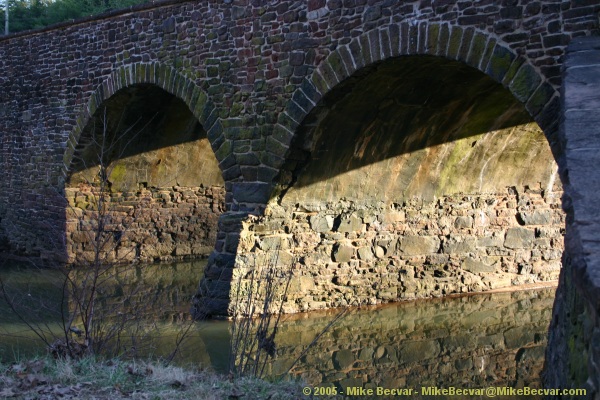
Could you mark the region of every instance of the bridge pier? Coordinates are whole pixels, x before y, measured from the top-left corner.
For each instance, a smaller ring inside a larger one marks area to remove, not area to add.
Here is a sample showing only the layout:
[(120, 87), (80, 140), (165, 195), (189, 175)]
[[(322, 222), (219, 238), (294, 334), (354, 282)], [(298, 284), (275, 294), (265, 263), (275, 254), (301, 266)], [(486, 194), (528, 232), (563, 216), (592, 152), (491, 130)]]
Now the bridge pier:
[(566, 214), (565, 254), (554, 306), (552, 323), (550, 327), (545, 370), (545, 386), (549, 388), (587, 388), (587, 398), (597, 398), (600, 393), (600, 242), (598, 238), (600, 219), (598, 208), (600, 201), (600, 180), (597, 175), (597, 169), (600, 164), (600, 155), (597, 145), (600, 135), (600, 37), (575, 38), (568, 48), (563, 69), (562, 116), (560, 133), (565, 153), (562, 171), (565, 193), (562, 204)]

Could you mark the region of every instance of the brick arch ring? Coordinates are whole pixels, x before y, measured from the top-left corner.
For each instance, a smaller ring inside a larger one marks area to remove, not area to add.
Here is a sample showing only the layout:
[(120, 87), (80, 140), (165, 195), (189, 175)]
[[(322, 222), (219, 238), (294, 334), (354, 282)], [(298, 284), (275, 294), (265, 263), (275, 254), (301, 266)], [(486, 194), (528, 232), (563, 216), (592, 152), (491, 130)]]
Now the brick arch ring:
[(194, 81), (182, 75), (171, 67), (158, 63), (135, 63), (115, 69), (97, 88), (91, 95), (84, 109), (78, 116), (75, 127), (69, 136), (63, 160), (62, 172), (63, 178), (67, 175), (81, 135), (88, 122), (101, 105), (121, 89), (138, 84), (153, 84), (178, 98), (184, 102), (206, 131), (214, 153), (219, 163), (221, 163), (217, 151), (223, 141), (223, 129), (221, 124), (218, 120), (218, 114), (216, 108), (205, 93), (198, 87)]
[(418, 24), (404, 22), (372, 30), (357, 37), (348, 44), (337, 48), (302, 83), (289, 102), (286, 108), (280, 115), (274, 128), (272, 140), (280, 147), (290, 148), (292, 140), (303, 120), (317, 105), (321, 99), (344, 80), (363, 68), (378, 62), (400, 56), (411, 55), (429, 55), (442, 57), (462, 62), (484, 73), (507, 88), (517, 100), (523, 104), (532, 117), (544, 131), (556, 160), (561, 156), (562, 150), (557, 136), (558, 130), (560, 103), (559, 93), (531, 64), (526, 58), (519, 56), (507, 46), (488, 34), (474, 29), (444, 24), (422, 22)]

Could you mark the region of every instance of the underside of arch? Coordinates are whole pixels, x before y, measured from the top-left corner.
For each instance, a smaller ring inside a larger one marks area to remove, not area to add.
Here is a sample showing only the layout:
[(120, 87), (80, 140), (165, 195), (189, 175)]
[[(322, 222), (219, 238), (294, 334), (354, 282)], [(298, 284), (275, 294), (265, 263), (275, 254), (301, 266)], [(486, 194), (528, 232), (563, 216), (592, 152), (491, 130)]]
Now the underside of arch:
[[(108, 97), (95, 107), (95, 96), (91, 102), (90, 110), (94, 110), (81, 130), (76, 132), (77, 146), (64, 157), (70, 161), (65, 192), (69, 205), (67, 212), (67, 251), (70, 262), (83, 263), (90, 261), (99, 249), (103, 258), (114, 262), (169, 260), (208, 255), (214, 247), (217, 235), (219, 215), (224, 211), (225, 189), (221, 171), (202, 121), (206, 123), (207, 103), (195, 88), (182, 83), (168, 86), (147, 82), (146, 75), (140, 72), (136, 79), (131, 76), (118, 84), (108, 83), (98, 96)], [(191, 97), (180, 97), (174, 93), (192, 93)], [(177, 77), (171, 77), (164, 82), (177, 82)], [(99, 225), (104, 232), (97, 232)]]
[(71, 169), (72, 161), (82, 133), (89, 123), (92, 116), (101, 109), (104, 102), (121, 90), (136, 85), (153, 85), (176, 97), (182, 101), (207, 133), (209, 141), (215, 152), (222, 143), (222, 126), (217, 120), (217, 113), (214, 106), (209, 100), (207, 95), (191, 80), (180, 74), (171, 67), (158, 63), (135, 63), (116, 70), (92, 93), (86, 106), (77, 119), (75, 128), (69, 137), (63, 160), (63, 172), (66, 176)]

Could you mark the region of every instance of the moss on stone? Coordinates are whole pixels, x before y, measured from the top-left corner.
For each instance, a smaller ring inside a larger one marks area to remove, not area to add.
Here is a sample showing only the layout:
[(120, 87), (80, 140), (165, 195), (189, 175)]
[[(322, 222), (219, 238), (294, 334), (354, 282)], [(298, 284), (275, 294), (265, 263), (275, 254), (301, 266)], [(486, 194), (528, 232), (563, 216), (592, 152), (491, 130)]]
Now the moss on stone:
[(112, 184), (112, 188), (118, 188), (118, 191), (132, 190), (137, 188), (133, 188), (129, 187), (127, 180), (126, 182), (127, 172), (127, 168), (125, 164), (121, 162), (117, 162), (110, 166), (111, 170), (108, 179)]
[(493, 52), (489, 63), (486, 72), (491, 77), (498, 82), (501, 82), (506, 74), (509, 70), (512, 63), (515, 57), (513, 53), (508, 49), (500, 45), (496, 45)]
[(450, 58), (456, 59), (457, 58), (462, 39), (463, 35), (463, 28), (453, 27), (448, 44), (448, 48), (447, 55)]
[(515, 97), (524, 103), (530, 97), (541, 82), (541, 79), (538, 73), (528, 64), (524, 64), (518, 71), (509, 86)]

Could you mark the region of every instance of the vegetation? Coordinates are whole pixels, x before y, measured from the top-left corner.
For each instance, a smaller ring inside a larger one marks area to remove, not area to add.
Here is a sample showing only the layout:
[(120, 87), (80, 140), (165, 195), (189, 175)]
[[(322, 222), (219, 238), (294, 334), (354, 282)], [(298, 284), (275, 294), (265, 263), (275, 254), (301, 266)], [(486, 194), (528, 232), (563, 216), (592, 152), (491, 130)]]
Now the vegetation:
[(294, 382), (285, 382), (271, 383), (249, 377), (239, 378), (234, 381), (228, 380), (209, 371), (162, 365), (155, 363), (114, 360), (102, 361), (89, 356), (78, 360), (44, 358), (12, 363), (0, 363), (0, 398), (87, 399), (196, 399), (297, 399), (306, 398), (301, 393), (301, 385)]
[[(151, 298), (145, 293), (141, 282), (133, 282), (135, 254), (132, 248), (121, 249), (120, 245), (130, 233), (127, 224), (133, 217), (130, 213), (119, 213), (110, 199), (111, 155), (121, 159), (123, 149), (127, 147), (127, 143), (121, 143), (129, 136), (115, 137), (108, 130), (108, 123), (105, 113), (94, 125), (93, 134), (85, 139), (93, 154), (91, 160), (75, 155), (76, 162), (88, 167), (95, 165), (98, 173), (85, 182), (92, 194), (88, 208), (91, 213), (90, 218), (78, 222), (84, 226), (81, 235), (86, 245), (86, 251), (77, 261), (76, 267), (61, 262), (37, 266), (35, 260), (30, 260), (33, 270), (25, 281), (14, 274), (6, 280), (0, 273), (0, 296), (10, 311), (36, 335), (54, 357), (76, 359), (86, 356), (98, 356), (113, 357), (122, 356), (135, 357), (153, 347), (153, 339), (161, 333), (156, 325), (146, 323), (142, 317), (161, 307), (159, 298)], [(182, 322), (171, 353), (166, 357), (167, 363), (172, 360), (193, 324), (191, 319)], [(81, 211), (66, 204), (67, 224), (71, 217), (79, 215)], [(45, 290), (30, 290), (33, 279)], [(56, 244), (57, 252), (63, 253), (66, 244)], [(129, 127), (135, 137), (139, 127)], [(51, 237), (61, 237), (61, 232), (55, 232)]]
[[(105, 12), (114, 9), (119, 9), (128, 7), (134, 5), (148, 2), (150, 0), (3, 0), (0, 8), (2, 11), (0, 15), (1, 27), (4, 28), (5, 24), (5, 2), (7, 1), (9, 5), (9, 32), (12, 33), (26, 30), (42, 28), (46, 26), (69, 20), (76, 19)], [(4, 29), (0, 32), (4, 34)]]

